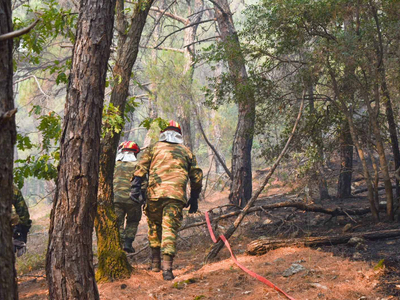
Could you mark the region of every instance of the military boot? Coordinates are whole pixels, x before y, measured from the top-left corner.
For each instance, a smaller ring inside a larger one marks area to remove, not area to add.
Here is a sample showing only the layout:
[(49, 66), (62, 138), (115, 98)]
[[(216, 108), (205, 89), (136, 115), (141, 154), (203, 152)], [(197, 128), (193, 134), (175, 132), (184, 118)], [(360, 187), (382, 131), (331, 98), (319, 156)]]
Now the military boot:
[(125, 238), (123, 245), (123, 250), (128, 253), (134, 253), (135, 251), (135, 250), (132, 246), (132, 242), (135, 240), (131, 238)]
[(151, 271), (156, 272), (160, 272), (161, 268), (161, 261), (160, 252), (160, 248), (151, 248)]
[(162, 270), (163, 268), (163, 279), (166, 280), (172, 280), (175, 278), (172, 272), (173, 256), (167, 255), (163, 255)]

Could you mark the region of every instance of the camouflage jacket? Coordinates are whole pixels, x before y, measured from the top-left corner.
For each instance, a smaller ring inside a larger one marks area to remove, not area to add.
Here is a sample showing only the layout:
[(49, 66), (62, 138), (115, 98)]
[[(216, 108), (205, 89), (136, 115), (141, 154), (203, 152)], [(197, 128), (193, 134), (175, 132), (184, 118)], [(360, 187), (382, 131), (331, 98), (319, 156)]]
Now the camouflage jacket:
[(14, 189), (13, 206), (14, 208), (12, 212), (12, 226), (19, 224), (26, 226), (30, 226), (32, 222), (30, 219), (30, 216), (27, 205), (20, 190), (15, 186), (14, 185)]
[(131, 181), (137, 162), (129, 162), (117, 161), (115, 167), (113, 184), (114, 192), (114, 202), (119, 203), (131, 203), (133, 202), (130, 198)]
[(190, 184), (192, 190), (201, 190), (202, 186), (202, 171), (197, 165), (196, 158), (188, 148), (181, 144), (176, 144), (165, 142), (157, 142), (149, 147), (143, 154), (136, 168), (134, 176), (142, 177), (148, 174), (149, 178), (147, 193), (147, 198), (151, 198), (155, 199), (162, 198), (169, 198), (187, 202), (186, 189), (189, 178)]

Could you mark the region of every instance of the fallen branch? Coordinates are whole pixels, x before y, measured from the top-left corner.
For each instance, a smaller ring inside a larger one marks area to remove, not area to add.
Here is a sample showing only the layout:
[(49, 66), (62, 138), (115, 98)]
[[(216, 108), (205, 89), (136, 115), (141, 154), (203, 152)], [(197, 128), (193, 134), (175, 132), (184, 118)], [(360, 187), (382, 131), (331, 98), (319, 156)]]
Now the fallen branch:
[[(305, 211), (311, 212), (328, 214), (333, 217), (340, 216), (351, 216), (349, 215), (357, 216), (364, 215), (370, 213), (370, 208), (352, 209), (344, 209), (339, 207), (331, 209), (327, 209), (317, 205), (308, 205), (303, 202), (295, 202), (287, 201), (278, 203), (252, 207), (246, 213), (250, 213), (258, 211), (265, 211), (273, 209), (290, 207)], [(210, 221), (213, 222), (232, 217), (239, 215), (243, 211), (234, 211), (229, 213), (217, 216)], [(186, 225), (180, 228), (180, 231), (190, 228), (199, 226), (206, 225), (206, 221), (201, 221)], [(215, 209), (220, 207), (216, 207)]]
[(393, 229), (391, 230), (387, 230), (368, 232), (348, 234), (337, 236), (332, 236), (310, 237), (305, 238), (285, 239), (261, 239), (253, 241), (247, 245), (247, 253), (251, 255), (261, 255), (267, 253), (268, 251), (276, 249), (281, 247), (294, 246), (316, 247), (320, 246), (329, 245), (346, 244), (351, 238), (356, 237), (363, 238), (369, 240), (376, 240), (390, 238), (400, 236), (400, 229)]
[[(354, 195), (362, 193), (368, 191), (368, 190), (367, 188), (364, 188), (357, 190), (352, 193)], [(383, 190), (386, 188), (384, 187), (378, 187), (379, 188), (376, 190), (380, 191), (378, 190)], [(392, 188), (395, 188), (395, 186), (392, 186)]]
[[(304, 89), (298, 115), (294, 125), (291, 133), (284, 147), (271, 169), (271, 170), (266, 177), (263, 183), (251, 198), (247, 204), (241, 212), (235, 221), (233, 225), (232, 224), (224, 234), (225, 238), (228, 240), (239, 226), (242, 221), (247, 213), (253, 205), (255, 201), (264, 189), (287, 150), (293, 138), (298, 124), (301, 118), (303, 110), (304, 105), (305, 93)], [(211, 259), (215, 258), (224, 245), (224, 242), (221, 240), (214, 244), (212, 248), (208, 254), (205, 258), (206, 263), (210, 261)]]
[(33, 29), (39, 21), (39, 19), (36, 19), (32, 24), (26, 27), (19, 30), (14, 31), (0, 35), (0, 41), (2, 41), (18, 37), (27, 33)]
[(139, 254), (145, 250), (149, 247), (149, 244), (147, 244), (147, 245), (140, 249), (138, 252), (126, 254), (127, 257), (131, 257), (135, 256)]

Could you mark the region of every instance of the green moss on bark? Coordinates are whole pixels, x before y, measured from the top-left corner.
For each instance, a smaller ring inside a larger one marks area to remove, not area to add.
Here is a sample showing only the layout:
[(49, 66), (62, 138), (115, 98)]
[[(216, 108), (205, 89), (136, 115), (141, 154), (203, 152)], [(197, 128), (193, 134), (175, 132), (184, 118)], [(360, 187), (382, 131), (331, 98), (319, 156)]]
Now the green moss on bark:
[(95, 225), (97, 237), (98, 253), (98, 268), (96, 274), (96, 282), (105, 282), (128, 278), (132, 272), (132, 268), (128, 261), (126, 254), (121, 247), (116, 215), (115, 215), (112, 204), (112, 197), (107, 193), (101, 195), (97, 209), (97, 213), (95, 221)]

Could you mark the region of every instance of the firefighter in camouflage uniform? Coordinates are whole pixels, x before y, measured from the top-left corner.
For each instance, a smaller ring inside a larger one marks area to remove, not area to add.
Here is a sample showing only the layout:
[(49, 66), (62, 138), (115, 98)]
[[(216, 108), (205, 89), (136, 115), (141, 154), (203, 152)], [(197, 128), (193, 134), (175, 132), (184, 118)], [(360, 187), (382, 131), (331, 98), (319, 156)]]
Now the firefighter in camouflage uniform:
[[(183, 142), (180, 125), (174, 121), (170, 121), (168, 126), (160, 135), (159, 141), (146, 149), (137, 166), (132, 184), (131, 198), (136, 199), (140, 194), (140, 186), (146, 175), (148, 175), (148, 183), (146, 204), (145, 211), (148, 221), (148, 235), (152, 256), (152, 271), (160, 271), (161, 263), (161, 252), (162, 254), (162, 267), (164, 280), (172, 280), (174, 277), (172, 271), (173, 258), (176, 253), (176, 243), (177, 233), (183, 217), (182, 212), (183, 208), (190, 206), (189, 213), (195, 213), (198, 208), (198, 200), (202, 186), (202, 171), (197, 165), (196, 158), (189, 149), (182, 144)], [(186, 190), (188, 179), (190, 179), (191, 195), (187, 201)]]
[(27, 205), (20, 190), (14, 185), (13, 207), (11, 220), (11, 224), (13, 228), (13, 236), (14, 252), (19, 256), (23, 255), (26, 251), (26, 247), (27, 237), (32, 221), (30, 220), (30, 216)]
[[(141, 208), (143, 201), (143, 197), (139, 198), (134, 201), (130, 198), (130, 190), (132, 174), (133, 174), (137, 163), (137, 154), (141, 151), (137, 144), (131, 141), (127, 141), (120, 144), (118, 148), (117, 159), (115, 168), (113, 185), (114, 191), (114, 207), (118, 222), (122, 247), (128, 253), (132, 253), (135, 251), (132, 246), (142, 214), (142, 210)], [(125, 219), (126, 221), (126, 227), (125, 224)]]

